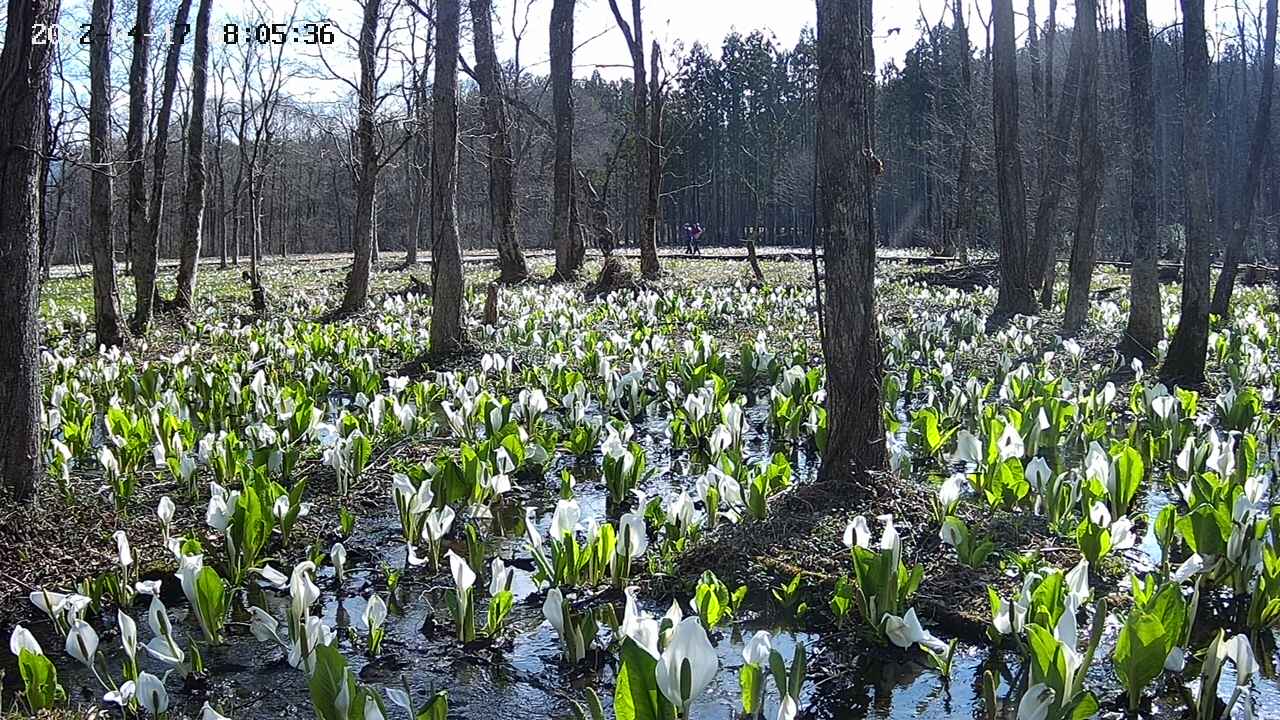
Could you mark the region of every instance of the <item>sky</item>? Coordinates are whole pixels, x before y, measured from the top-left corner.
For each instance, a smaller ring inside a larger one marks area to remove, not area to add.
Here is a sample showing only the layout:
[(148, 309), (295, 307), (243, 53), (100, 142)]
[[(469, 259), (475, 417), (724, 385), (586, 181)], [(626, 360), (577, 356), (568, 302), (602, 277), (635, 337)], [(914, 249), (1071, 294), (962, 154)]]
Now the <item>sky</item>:
[[(814, 0), (642, 0), (647, 45), (655, 37), (668, 53), (678, 44), (687, 47), (699, 41), (716, 52), (726, 34), (736, 30), (745, 34), (760, 28), (772, 34), (780, 47), (794, 47), (803, 29), (814, 26), (816, 13)], [(577, 0), (575, 19), (575, 75), (584, 79), (596, 71), (613, 80), (630, 76), (630, 57), (607, 0)], [(552, 0), (493, 0), (497, 17), (494, 26), (500, 59), (508, 62), (515, 54), (515, 36), (521, 34), (520, 57), (523, 70), (539, 75), (548, 72), (548, 29)], [(922, 18), (931, 25), (950, 20), (948, 0), (874, 0), (876, 65), (901, 62), (921, 33)], [(350, 92), (348, 85), (329, 78), (308, 46), (289, 44), (286, 53), (318, 69), (287, 88), (294, 97), (338, 101)], [(248, 20), (255, 2), (266, 22), (285, 22), (294, 6), (294, 0), (218, 0), (213, 23), (213, 41), (221, 44), (223, 23), (238, 16)], [(361, 8), (357, 0), (300, 0), (293, 25), (328, 18), (352, 36), (358, 35)], [(1256, 11), (1264, 0), (1210, 0), (1210, 28), (1218, 28), (1219, 34), (1234, 33), (1234, 3), (1239, 2), (1248, 11)], [(990, 0), (962, 0), (973, 44), (981, 49), (986, 44), (984, 24), (990, 20)], [(354, 46), (338, 35), (340, 47), (325, 48), (325, 57), (336, 71), (353, 80), (359, 75)], [(1148, 0), (1150, 18), (1156, 32), (1178, 22), (1178, 0)], [(69, 0), (63, 3), (64, 48), (86, 17), (88, 0)], [(1027, 0), (1014, 0), (1018, 43), (1025, 42)], [(462, 55), (472, 58), (467, 1), (463, 0)], [(116, 30), (130, 26), (131, 1), (117, 0)], [(1072, 24), (1075, 0), (1058, 0), (1058, 24)], [(1101, 0), (1102, 12), (1119, 15), (1123, 0)], [(1035, 0), (1038, 21), (1043, 25), (1048, 15), (1049, 0)], [(72, 44), (73, 65), (87, 61), (87, 48)], [(410, 9), (402, 3), (399, 17), (402, 23), (409, 17)], [(617, 0), (629, 19), (630, 0)]]
[[(686, 46), (699, 42), (717, 49), (725, 35), (734, 30), (744, 33), (766, 27), (783, 47), (793, 47), (803, 28), (815, 26), (815, 3), (811, 0), (645, 0), (642, 5), (646, 36), (656, 37), (668, 48), (677, 39)], [(575, 18), (575, 42), (582, 44), (575, 56), (575, 75), (588, 76), (598, 68), (610, 77), (629, 76), (629, 56), (607, 0), (578, 0)], [(922, 14), (932, 26), (945, 17), (950, 25), (950, 10), (946, 0), (875, 0), (873, 7), (876, 57), (878, 66), (892, 60), (899, 63), (918, 38)], [(551, 0), (535, 0), (528, 14), (528, 31), (521, 45), (522, 63), (536, 71), (547, 61), (546, 38)], [(985, 44), (983, 20), (990, 21), (990, 1), (962, 0), (974, 45), (981, 47)], [(501, 34), (510, 55), (510, 23), (513, 15), (523, 20), (529, 0), (495, 0)], [(1149, 0), (1149, 15), (1156, 30), (1177, 21), (1177, 0)], [(1014, 0), (1018, 36), (1024, 40), (1027, 23), (1025, 0)], [(1070, 25), (1074, 14), (1074, 0), (1058, 0), (1058, 23)], [(1049, 0), (1036, 0), (1038, 19), (1042, 26), (1048, 16)], [(1217, 12), (1224, 22), (1235, 19), (1226, 12), (1233, 0), (1216, 0), (1225, 7)], [(1122, 0), (1103, 0), (1118, 15)], [(1258, 7), (1262, 0), (1242, 0), (1245, 7)], [(629, 0), (618, 2), (629, 20)]]

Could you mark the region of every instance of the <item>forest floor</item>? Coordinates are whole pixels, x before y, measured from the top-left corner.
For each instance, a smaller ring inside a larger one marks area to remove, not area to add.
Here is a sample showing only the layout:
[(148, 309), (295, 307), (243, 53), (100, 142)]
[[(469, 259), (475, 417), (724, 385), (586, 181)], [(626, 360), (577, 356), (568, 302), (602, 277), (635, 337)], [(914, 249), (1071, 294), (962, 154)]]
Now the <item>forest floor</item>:
[[(771, 614), (770, 591), (801, 575), (800, 594), (810, 609), (799, 626), (825, 632), (826, 678), (838, 675), (842, 666), (864, 661), (849, 655), (867, 648), (856, 641), (859, 630), (836, 629), (828, 603), (837, 579), (845, 575), (849, 556), (841, 538), (852, 515), (894, 514), (909, 561), (921, 563), (929, 579), (914, 602), (921, 615), (950, 636), (981, 643), (990, 624), (989, 590), (1010, 598), (1019, 586), (1018, 564), (1041, 562), (1069, 568), (1081, 557), (1073, 541), (1052, 532), (1041, 517), (970, 504), (957, 511), (973, 531), (1022, 556), (1022, 563), (1003, 560), (976, 569), (960, 564), (939, 539), (934, 497), (948, 470), (944, 464), (925, 464), (902, 481), (867, 477), (858, 488), (824, 486), (804, 472), (801, 480), (771, 499), (769, 515), (762, 523), (720, 526), (687, 549), (672, 573), (654, 573), (642, 582), (650, 596), (688, 598), (702, 571), (713, 570), (729, 587), (750, 586), (749, 605), (756, 614)], [(129, 515), (116, 514), (96, 473), (72, 473), (62, 491), (74, 502), (64, 502), (57, 488), (44, 484), (37, 505), (0, 510), (0, 546), (13, 549), (0, 555), (0, 628), (32, 620), (27, 595), (42, 587), (72, 588), (75, 582), (108, 572), (116, 564), (112, 532), (125, 529), (139, 557), (163, 559), (160, 522), (150, 510), (161, 496), (173, 493), (172, 482), (156, 473), (141, 477)], [(317, 319), (316, 309), (338, 304), (349, 261), (340, 255), (266, 259), (261, 270), (275, 318), (302, 324)], [(878, 303), (885, 327), (911, 328), (929, 317), (945, 329), (963, 320), (955, 310), (955, 290), (930, 288), (921, 281), (938, 268), (905, 260), (916, 253), (884, 253), (878, 269)], [(738, 249), (708, 247), (700, 259), (666, 254), (660, 288), (746, 287), (751, 273)], [(323, 490), (311, 494), (312, 509), (295, 530), (295, 548), (326, 546), (337, 538), (339, 508), (374, 509), (385, 504), (386, 484), (368, 481), (343, 501)], [(201, 266), (198, 322), (251, 323), (248, 286), (239, 278), (244, 266), (221, 268), (208, 260)], [(43, 288), (41, 308), (54, 333), (71, 332), (93, 313), (90, 279), (63, 265)], [(793, 293), (812, 292), (814, 275), (806, 247), (761, 250), (766, 288)], [(411, 283), (411, 275), (430, 276), (424, 265), (404, 268), (401, 255), (386, 253), (375, 274), (367, 317), (349, 318), (346, 323), (381, 322), (380, 307)], [(991, 339), (980, 337), (948, 351), (947, 359), (957, 377), (992, 377), (1000, 370)], [(162, 360), (183, 348), (184, 321), (161, 316), (150, 336), (127, 349), (140, 363)], [(1077, 367), (1106, 366), (1118, 337), (1117, 306), (1081, 338)], [(389, 478), (392, 460), (409, 462), (431, 458), (442, 446), (436, 440), (411, 440), (376, 449), (368, 470), (373, 477)], [(1059, 344), (1057, 314), (1053, 310), (1027, 324), (1014, 361), (1033, 360)], [(1128, 277), (1106, 268), (1095, 277), (1094, 296), (1102, 306), (1122, 300)], [(480, 288), (497, 278), (491, 254), (467, 254), (467, 285)], [(204, 506), (179, 504), (171, 533), (204, 533)], [(714, 328), (716, 342), (733, 349), (767, 328), (746, 324)], [(787, 329), (813, 363), (822, 359), (814, 324)], [(1099, 567), (1104, 593), (1117, 591), (1128, 567), (1116, 560)], [(1121, 370), (1110, 375), (1117, 386), (1116, 406), (1126, 406), (1134, 373)], [(534, 251), (529, 262), (536, 278), (549, 276), (553, 257)], [(124, 312), (131, 310), (132, 287), (122, 274), (120, 291)], [(317, 477), (326, 471), (314, 457), (306, 462), (300, 474)], [(478, 367), (480, 351), (503, 351), (482, 346), (475, 355), (456, 360), (462, 368)], [(160, 578), (166, 564), (143, 565), (142, 578)], [(592, 259), (578, 284), (582, 288), (594, 278), (600, 263)], [(973, 303), (978, 312), (995, 298), (990, 291), (978, 291)], [(160, 283), (161, 293), (172, 293), (172, 279)]]

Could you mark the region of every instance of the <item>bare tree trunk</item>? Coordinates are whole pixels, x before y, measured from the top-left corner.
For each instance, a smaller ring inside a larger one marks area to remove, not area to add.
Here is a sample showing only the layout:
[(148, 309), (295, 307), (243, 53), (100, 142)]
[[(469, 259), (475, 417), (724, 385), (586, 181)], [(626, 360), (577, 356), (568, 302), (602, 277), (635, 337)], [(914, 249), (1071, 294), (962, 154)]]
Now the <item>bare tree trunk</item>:
[(373, 208), (377, 168), (374, 129), (376, 70), (377, 24), (382, 0), (365, 0), (359, 50), (360, 69), (359, 100), (360, 104), (356, 132), (360, 156), (355, 171), (355, 212), (352, 222), (353, 267), (347, 279), (346, 292), (340, 311), (345, 314), (358, 312), (364, 309), (367, 302), (373, 250)]
[(431, 144), (427, 129), (430, 121), (430, 114), (427, 87), (425, 76), (427, 63), (424, 59), (423, 68), (414, 68), (413, 109), (415, 120), (411, 163), (407, 163), (410, 169), (412, 216), (411, 238), (408, 243), (406, 265), (412, 266), (418, 263), (418, 253), (425, 230), (430, 228), (428, 187), (430, 180)]
[(457, 210), (458, 154), (457, 61), (459, 46), (460, 0), (437, 0), (436, 23), (437, 44), (434, 83), (432, 91), (433, 111), (432, 215), (433, 219), (432, 256), (432, 275), (433, 297), (430, 336), (430, 348), (432, 353), (444, 353), (459, 349), (465, 341), (463, 314), (465, 288), (462, 267), (462, 253), (456, 216)]
[[(147, 210), (147, 239), (141, 243), (143, 250), (151, 260), (152, 300), (155, 300), (155, 259), (160, 249), (160, 219), (164, 209), (165, 162), (169, 157), (169, 123), (173, 113), (173, 94), (178, 85), (178, 65), (182, 57), (182, 44), (176, 38), (165, 57), (164, 74), (164, 86), (160, 92), (160, 111), (156, 115), (156, 133), (152, 151), (151, 178), (151, 203)], [(191, 0), (183, 0), (178, 5), (178, 12), (174, 19), (174, 28), (183, 28), (187, 26), (187, 16), (191, 11)], [(136, 260), (133, 265), (141, 264)], [(139, 243), (134, 243), (135, 250)]]
[(92, 31), (98, 42), (90, 44), (90, 101), (89, 124), (90, 159), (92, 167), (89, 208), (89, 227), (94, 273), (95, 326), (97, 344), (108, 348), (121, 346), (124, 340), (117, 285), (114, 270), (114, 248), (112, 232), (112, 172), (110, 156), (110, 80), (111, 38), (107, 29), (111, 27), (113, 13), (112, 0), (93, 0), (91, 14)]
[(556, 277), (563, 279), (573, 278), (581, 267), (586, 248), (579, 247), (575, 236), (570, 227), (570, 219), (572, 203), (573, 143), (574, 126), (572, 88), (573, 37), (575, 0), (554, 0), (550, 24), (551, 50), (551, 78), (553, 95), (555, 147), (553, 178), (552, 243), (556, 250)]
[(129, 77), (130, 99), (126, 145), (129, 164), (128, 177), (128, 225), (135, 283), (135, 309), (132, 321), (132, 329), (135, 335), (145, 335), (151, 319), (156, 270), (157, 256), (155, 244), (149, 243), (148, 206), (145, 161), (145, 140), (147, 119), (149, 34), (152, 4), (151, 0), (137, 0), (137, 16), (134, 31), (133, 53)]
[(205, 133), (204, 120), (207, 85), (207, 74), (209, 43), (209, 26), (212, 0), (200, 0), (195, 31), (195, 46), (192, 64), (191, 93), (191, 113), (187, 133), (188, 177), (183, 207), (181, 241), (175, 305), (178, 310), (186, 312), (192, 307), (196, 286), (198, 262), (200, 256), (205, 199), (204, 137)]
[(1040, 184), (1040, 198), (1034, 222), (1033, 251), (1042, 258), (1042, 266), (1035, 268), (1034, 283), (1041, 291), (1040, 303), (1045, 309), (1053, 306), (1056, 275), (1056, 258), (1055, 225), (1065, 177), (1068, 170), (1071, 129), (1078, 103), (1082, 56), (1082, 33), (1073, 32), (1062, 89), (1053, 126), (1045, 138), (1042, 152), (1048, 156), (1041, 166), (1044, 171)]
[(1011, 0), (993, 0), (993, 21), (995, 33), (993, 64), (993, 106), (997, 185), (1000, 222), (1000, 259), (1001, 279), (997, 303), (989, 320), (990, 324), (997, 325), (1018, 314), (1030, 315), (1037, 313), (1034, 291), (1035, 272), (1030, 261), (1026, 227), (1025, 190), (1018, 124), (1018, 84)]
[(1239, 215), (1233, 226), (1222, 269), (1213, 295), (1210, 312), (1224, 318), (1227, 314), (1237, 272), (1246, 239), (1252, 225), (1262, 172), (1262, 164), (1267, 156), (1270, 137), (1273, 92), (1275, 73), (1274, 61), (1276, 48), (1277, 22), (1277, 0), (1268, 0), (1266, 12), (1266, 34), (1264, 42), (1261, 95), (1251, 143), (1243, 194), (1240, 200)]
[[(485, 132), (489, 139), (489, 173), (490, 233), (497, 248), (501, 283), (515, 283), (527, 279), (529, 273), (517, 236), (517, 210), (515, 200), (515, 164), (502, 78), (494, 45), (491, 16), (493, 0), (470, 0), (476, 63), (474, 68), (483, 100)], [(557, 132), (557, 174), (559, 170), (561, 140)], [(568, 32), (572, 33), (572, 7)], [(570, 38), (570, 55), (572, 51), (572, 42)], [(552, 92), (558, 92), (558, 85)]]
[(650, 132), (648, 86), (646, 75), (642, 21), (640, 0), (632, 0), (632, 20), (630, 24), (623, 18), (616, 0), (609, 0), (610, 6), (619, 27), (623, 33), (631, 53), (633, 73), (633, 118), (636, 147), (636, 161), (635, 174), (637, 190), (646, 193), (646, 202), (642, 211), (638, 243), (641, 255), (641, 272), (646, 277), (653, 277), (660, 273), (656, 244), (656, 203), (648, 203), (648, 188), (652, 186), (647, 174), (654, 165), (649, 155), (654, 144), (648, 136)]
[(1156, 360), (1156, 349), (1163, 337), (1163, 323), (1158, 274), (1159, 249), (1154, 212), (1154, 149), (1153, 145), (1154, 103), (1152, 92), (1152, 65), (1151, 34), (1145, 0), (1125, 0), (1126, 37), (1129, 61), (1129, 99), (1132, 135), (1131, 175), (1131, 203), (1136, 235), (1130, 273), (1130, 310), (1126, 332), (1119, 345), (1120, 351), (1149, 365)]
[(886, 467), (886, 452), (881, 400), (883, 357), (875, 309), (874, 282), (876, 234), (874, 181), (878, 164), (873, 153), (874, 56), (871, 42), (872, 0), (817, 0), (818, 117), (816, 147), (819, 184), (819, 232), (823, 237), (827, 318), (824, 351), (828, 372), (827, 404), (828, 433), (821, 471), (823, 478), (849, 483), (857, 473)]
[(1064, 334), (1073, 335), (1083, 327), (1087, 317), (1090, 301), (1090, 289), (1094, 264), (1096, 215), (1102, 189), (1103, 155), (1098, 135), (1098, 33), (1097, 0), (1077, 0), (1077, 10), (1075, 32), (1082, 36), (1082, 62), (1079, 94), (1080, 116), (1077, 216), (1069, 272), (1068, 298), (1063, 321)]
[(39, 267), (38, 225), (42, 190), (39, 183), (41, 157), (37, 149), (43, 145), (48, 117), (51, 61), (50, 44), (33, 44), (35, 26), (57, 27), (59, 8), (58, 0), (17, 0), (9, 3), (0, 60), (0, 76), (6, 79), (4, 101), (0, 108), (0, 146), (7, 149), (4, 163), (0, 163), (0, 409), (0, 488), (20, 502), (33, 496), (37, 480), (43, 477), (40, 376)]
[(663, 137), (662, 126), (665, 100), (659, 76), (661, 53), (659, 42), (653, 40), (650, 54), (651, 68), (649, 82), (650, 87), (649, 130), (647, 137), (648, 160), (646, 204), (641, 239), (641, 273), (647, 278), (655, 278), (661, 273), (657, 252), (657, 225), (660, 212)]
[(1184, 18), (1183, 57), (1184, 87), (1183, 153), (1184, 157), (1184, 186), (1186, 213), (1186, 238), (1180, 320), (1169, 346), (1160, 377), (1168, 383), (1196, 385), (1204, 383), (1209, 324), (1209, 251), (1213, 236), (1204, 141), (1208, 99), (1208, 53), (1206, 37), (1204, 0), (1180, 0)]
[(958, 162), (955, 219), (953, 243), (959, 256), (964, 260), (968, 256), (968, 234), (972, 225), (973, 205), (972, 157), (973, 141), (972, 129), (973, 121), (973, 100), (970, 43), (959, 0), (952, 2), (956, 37), (955, 42), (960, 52), (961, 102), (963, 106), (961, 114), (961, 145)]

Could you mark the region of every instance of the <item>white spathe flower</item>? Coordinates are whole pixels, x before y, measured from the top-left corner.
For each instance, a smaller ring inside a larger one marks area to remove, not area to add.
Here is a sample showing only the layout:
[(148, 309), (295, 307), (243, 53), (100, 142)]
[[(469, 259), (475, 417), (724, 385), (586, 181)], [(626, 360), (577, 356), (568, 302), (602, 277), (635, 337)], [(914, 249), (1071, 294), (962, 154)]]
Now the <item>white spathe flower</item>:
[(196, 581), (203, 568), (203, 555), (183, 555), (179, 560), (178, 571), (174, 574), (179, 580), (185, 597), (192, 608), (198, 607), (198, 599), (196, 587)]
[(373, 630), (382, 626), (385, 622), (387, 617), (388, 609), (386, 604), (378, 594), (374, 593), (366, 603), (364, 611), (362, 615), (362, 619), (368, 629)]
[(1017, 713), (1017, 720), (1044, 720), (1049, 717), (1049, 713), (1055, 703), (1056, 697), (1055, 691), (1043, 683), (1038, 683), (1027, 688), (1019, 703)]
[(796, 700), (786, 693), (783, 698), (778, 710), (777, 720), (794, 720), (798, 714), (798, 706)]
[(1072, 570), (1067, 572), (1065, 579), (1068, 592), (1071, 598), (1075, 600), (1077, 607), (1083, 605), (1088, 599), (1091, 593), (1088, 578), (1088, 561), (1082, 558)]
[(619, 521), (618, 540), (615, 546), (615, 553), (625, 559), (635, 559), (643, 556), (647, 549), (648, 542), (646, 524), (643, 516), (637, 513), (631, 512), (623, 515)]
[(103, 697), (104, 702), (114, 704), (124, 708), (132, 703), (135, 697), (136, 691), (136, 685), (135, 681), (126, 681), (120, 685), (118, 689), (105, 693)]
[(176, 508), (174, 503), (170, 497), (166, 495), (160, 498), (157, 506), (156, 513), (158, 518), (167, 532), (172, 523), (175, 513)]
[(347, 552), (344, 544), (340, 542), (335, 542), (331, 548), (330, 553), (330, 559), (334, 567), (336, 579), (340, 583), (344, 580), (347, 561)]
[(845, 546), (851, 549), (856, 545), (857, 547), (870, 548), (871, 536), (868, 524), (866, 519), (863, 515), (858, 515), (847, 525), (843, 537), (843, 542)]
[(423, 525), (422, 538), (433, 544), (438, 543), (449, 531), (455, 518), (455, 511), (448, 505), (442, 508), (435, 508), (426, 515)]
[(563, 612), (564, 597), (559, 588), (553, 587), (548, 591), (542, 608), (544, 617), (548, 620), (561, 638), (566, 638), (565, 629), (565, 620)]
[(491, 560), (490, 569), (490, 574), (489, 595), (495, 596), (504, 591), (509, 590), (514, 579), (515, 567), (508, 567), (500, 557), (496, 556)]
[(571, 535), (575, 533), (580, 521), (581, 510), (577, 500), (567, 500), (561, 499), (557, 504), (551, 520), (551, 532), (554, 539), (560, 542), (567, 535)]
[(952, 547), (959, 547), (963, 540), (963, 531), (957, 521), (953, 518), (949, 518), (942, 523), (939, 533), (940, 540), (945, 544)]
[(92, 670), (99, 644), (99, 638), (92, 626), (82, 620), (76, 620), (71, 627), (66, 639), (65, 652), (88, 667)]
[(946, 650), (946, 644), (923, 628), (918, 619), (915, 610), (911, 607), (902, 618), (888, 613), (883, 618), (885, 633), (894, 644), (904, 649), (918, 643), (936, 652), (942, 652)]
[(938, 491), (938, 500), (943, 509), (948, 511), (955, 506), (967, 491), (969, 484), (966, 476), (962, 473), (955, 473), (941, 484)]
[(169, 703), (169, 699), (162, 679), (148, 672), (141, 672), (135, 682), (135, 696), (140, 706), (154, 716), (158, 716), (167, 710)]
[(982, 451), (981, 442), (979, 438), (967, 430), (960, 430), (957, 436), (957, 447), (955, 452), (952, 456), (952, 460), (978, 464), (983, 458)]
[(763, 668), (768, 666), (770, 654), (772, 650), (771, 637), (768, 631), (757, 631), (746, 644), (743, 650), (744, 661), (749, 665), (759, 668)]
[(1173, 580), (1180, 584), (1185, 582), (1189, 579), (1205, 570), (1206, 566), (1206, 559), (1197, 552), (1181, 563), (1173, 575)]
[(121, 637), (121, 641), (122, 647), (126, 655), (132, 660), (136, 659), (138, 648), (138, 635), (136, 622), (128, 615), (121, 610), (117, 608), (117, 622)]
[(123, 568), (127, 568), (133, 565), (134, 559), (129, 541), (126, 534), (123, 530), (118, 530), (113, 533), (113, 537), (117, 547), (117, 557), (119, 565)]
[(476, 580), (476, 574), (465, 560), (451, 550), (446, 553), (449, 562), (451, 574), (459, 595), (464, 595), (471, 590)]
[(293, 568), (289, 584), (293, 617), (299, 619), (306, 615), (310, 607), (319, 599), (320, 591), (312, 577), (316, 569), (315, 563), (308, 561), (304, 561), (299, 563)]
[(277, 590), (282, 590), (289, 586), (289, 578), (279, 571), (269, 565), (265, 565), (261, 568), (252, 570), (261, 576), (264, 581)]
[(15, 624), (11, 633), (9, 647), (12, 654), (16, 657), (20, 656), (21, 651), (24, 650), (36, 655), (43, 655), (43, 650), (34, 636), (31, 632), (20, 624)]
[(668, 506), (666, 511), (667, 523), (674, 526), (683, 534), (692, 525), (694, 513), (693, 500), (686, 490), (682, 490), (680, 494), (675, 497)]
[(1012, 423), (1006, 423), (1002, 434), (997, 442), (1000, 460), (1003, 461), (1012, 458), (1020, 458), (1023, 456), (1025, 449), (1024, 441), (1021, 435)]
[(1036, 456), (1027, 466), (1024, 471), (1024, 476), (1033, 489), (1038, 492), (1042, 492), (1046, 484), (1052, 475), (1052, 471), (1044, 457)]
[(1225, 654), (1236, 665), (1237, 687), (1245, 687), (1251, 682), (1252, 678), (1259, 670), (1249, 638), (1242, 634), (1238, 634), (1227, 641)]
[[(676, 625), (667, 644), (658, 661), (655, 674), (659, 690), (676, 708), (687, 709), (691, 702), (703, 692), (715, 677), (718, 667), (718, 657), (708, 638), (705, 630), (697, 617), (690, 617), (682, 620)], [(681, 689), (687, 685), (688, 689), (687, 697)], [(687, 671), (687, 683), (684, 675)]]

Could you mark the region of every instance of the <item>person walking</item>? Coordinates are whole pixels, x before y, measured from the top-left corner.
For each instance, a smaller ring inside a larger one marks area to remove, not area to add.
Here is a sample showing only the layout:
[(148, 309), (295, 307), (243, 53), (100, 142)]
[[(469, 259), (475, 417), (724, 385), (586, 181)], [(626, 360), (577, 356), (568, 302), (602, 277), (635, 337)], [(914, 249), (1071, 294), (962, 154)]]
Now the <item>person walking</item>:
[(700, 240), (704, 232), (700, 223), (695, 223), (692, 228), (689, 236), (690, 240), (689, 245), (689, 250), (692, 255), (700, 255)]

